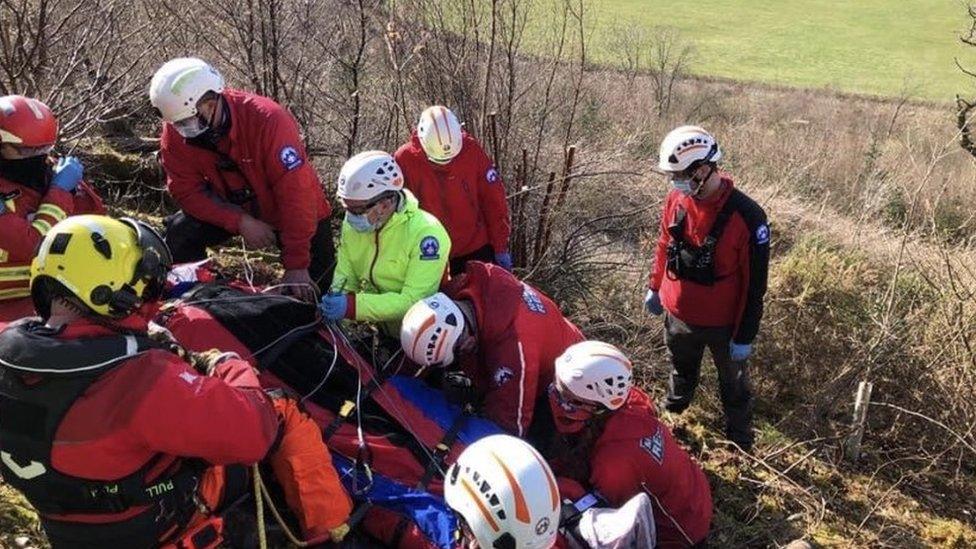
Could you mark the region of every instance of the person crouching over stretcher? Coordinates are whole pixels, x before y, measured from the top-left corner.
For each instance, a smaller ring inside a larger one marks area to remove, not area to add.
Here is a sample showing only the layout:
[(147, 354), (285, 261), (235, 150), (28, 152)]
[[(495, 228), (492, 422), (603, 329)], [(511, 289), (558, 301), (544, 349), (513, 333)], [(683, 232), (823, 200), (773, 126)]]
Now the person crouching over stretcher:
[[(23, 319), (0, 333), (0, 470), (6, 482), (24, 494), (40, 514), (41, 523), (53, 547), (152, 547), (174, 543), (181, 547), (215, 547), (219, 542), (221, 509), (248, 491), (250, 464), (268, 462), (307, 538), (316, 542), (343, 539), (352, 505), (339, 480), (317, 426), (290, 398), (262, 390), (252, 366), (234, 355), (214, 351), (180, 358), (171, 347), (151, 340), (140, 307), (158, 298), (172, 259), (166, 244), (152, 228), (139, 221), (84, 214), (61, 221), (46, 234), (31, 267), (31, 295), (40, 318)], [(188, 534), (201, 534), (206, 540), (188, 539)], [(212, 524), (209, 534), (200, 528)]]

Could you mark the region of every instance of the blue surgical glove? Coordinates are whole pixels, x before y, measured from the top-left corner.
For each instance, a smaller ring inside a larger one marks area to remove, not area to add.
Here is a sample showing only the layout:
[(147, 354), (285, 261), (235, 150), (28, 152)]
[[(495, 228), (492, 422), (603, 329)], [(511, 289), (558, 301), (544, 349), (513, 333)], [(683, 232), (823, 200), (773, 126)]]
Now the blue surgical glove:
[(644, 302), (645, 307), (649, 314), (656, 316), (663, 314), (663, 308), (659, 294), (659, 292), (649, 289), (645, 295)]
[(730, 343), (730, 352), (731, 360), (736, 362), (745, 361), (751, 354), (752, 348), (752, 344), (739, 344), (732, 341)]
[(331, 293), (322, 297), (319, 307), (324, 317), (330, 321), (337, 321), (345, 318), (348, 302), (347, 295), (342, 293)]
[(508, 252), (500, 252), (495, 254), (495, 264), (510, 272), (513, 270), (513, 260), (511, 254)]
[(65, 191), (69, 192), (74, 191), (82, 180), (84, 171), (82, 164), (76, 157), (69, 156), (60, 158), (53, 170), (54, 174), (52, 181), (53, 185)]

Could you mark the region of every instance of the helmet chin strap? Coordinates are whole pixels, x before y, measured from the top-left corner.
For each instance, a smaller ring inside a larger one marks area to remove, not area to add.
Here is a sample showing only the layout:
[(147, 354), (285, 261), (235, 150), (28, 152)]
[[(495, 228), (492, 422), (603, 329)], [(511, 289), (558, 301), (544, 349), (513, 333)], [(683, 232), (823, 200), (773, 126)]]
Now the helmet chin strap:
[(698, 198), (699, 195), (707, 182), (715, 172), (717, 169), (715, 165), (711, 165), (708, 174), (700, 180), (698, 186), (694, 190), (690, 196), (693, 198)]

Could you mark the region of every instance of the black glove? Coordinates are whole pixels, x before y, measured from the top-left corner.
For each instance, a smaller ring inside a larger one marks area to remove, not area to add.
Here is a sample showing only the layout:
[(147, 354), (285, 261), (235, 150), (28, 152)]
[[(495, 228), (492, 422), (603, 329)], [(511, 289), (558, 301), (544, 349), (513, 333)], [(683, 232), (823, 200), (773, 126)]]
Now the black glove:
[(472, 381), (467, 376), (460, 372), (445, 372), (442, 384), (444, 394), (449, 402), (463, 408), (474, 403), (475, 397)]

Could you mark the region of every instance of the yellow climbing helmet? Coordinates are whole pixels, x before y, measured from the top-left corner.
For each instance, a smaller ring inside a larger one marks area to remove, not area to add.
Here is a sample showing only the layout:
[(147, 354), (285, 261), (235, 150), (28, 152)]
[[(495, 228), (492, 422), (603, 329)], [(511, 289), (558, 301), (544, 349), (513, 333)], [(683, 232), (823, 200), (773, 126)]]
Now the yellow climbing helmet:
[(171, 253), (160, 235), (146, 223), (128, 218), (115, 219), (97, 215), (82, 215), (68, 218), (58, 223), (46, 234), (31, 265), (31, 294), (37, 311), (44, 318), (49, 317), (52, 299), (59, 296), (73, 298), (98, 315), (119, 318), (129, 315), (144, 302), (160, 296), (172, 259)]

